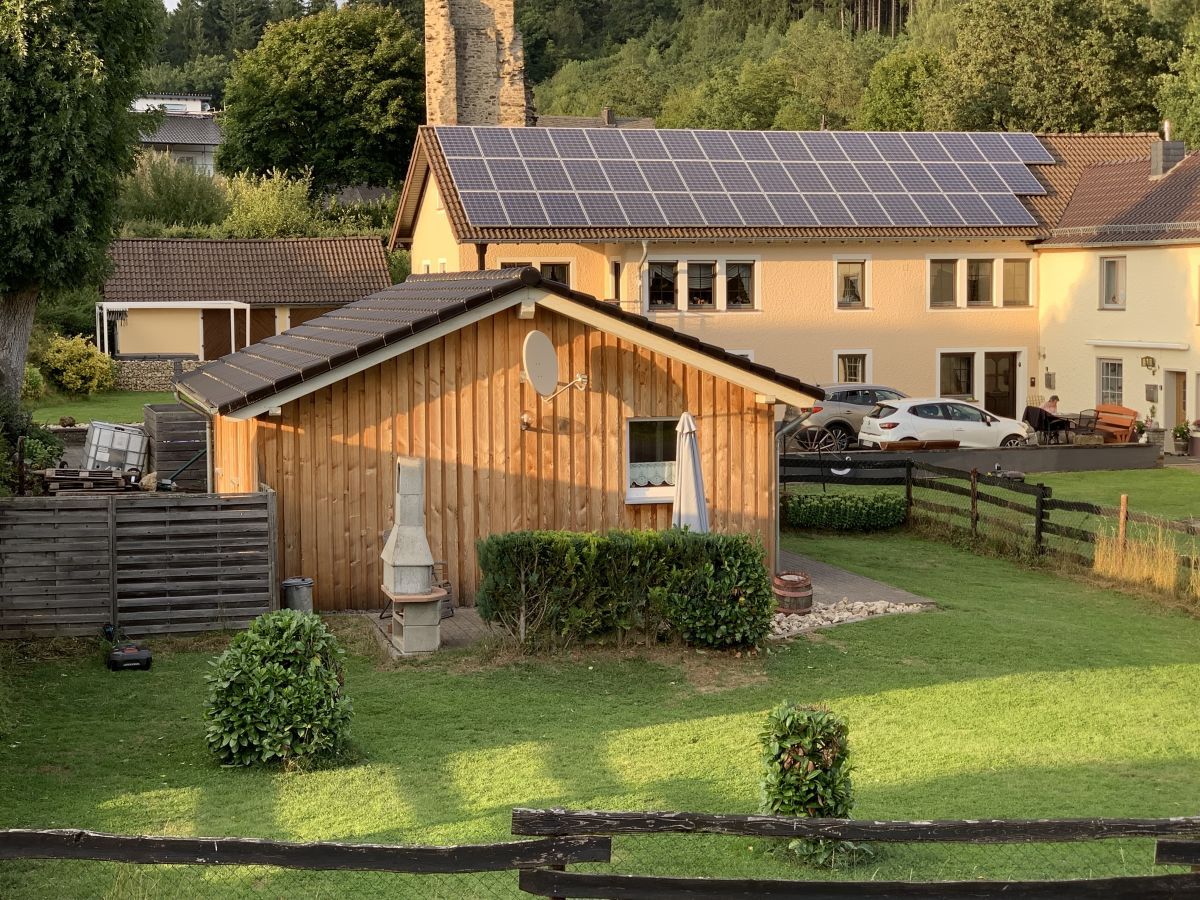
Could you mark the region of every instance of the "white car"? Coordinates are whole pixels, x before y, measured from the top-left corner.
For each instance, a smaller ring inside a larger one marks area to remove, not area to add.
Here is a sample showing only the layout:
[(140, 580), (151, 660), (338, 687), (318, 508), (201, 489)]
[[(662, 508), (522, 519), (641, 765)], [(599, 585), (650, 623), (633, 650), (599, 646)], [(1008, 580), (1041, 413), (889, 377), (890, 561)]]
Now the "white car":
[(875, 448), (884, 442), (950, 440), (965, 448), (985, 448), (1016, 447), (1025, 445), (1030, 433), (1026, 425), (1013, 419), (1000, 417), (964, 401), (944, 398), (906, 399), (879, 402), (864, 418), (858, 435), (860, 444), (865, 448)]

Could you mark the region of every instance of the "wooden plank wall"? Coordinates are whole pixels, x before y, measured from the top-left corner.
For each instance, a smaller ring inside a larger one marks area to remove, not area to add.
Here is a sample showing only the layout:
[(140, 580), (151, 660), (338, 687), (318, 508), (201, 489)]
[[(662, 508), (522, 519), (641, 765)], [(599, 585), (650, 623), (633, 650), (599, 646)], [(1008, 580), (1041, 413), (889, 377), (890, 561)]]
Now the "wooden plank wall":
[[(148, 471), (156, 473), (159, 478), (167, 478), (191, 460), (197, 453), (207, 448), (207, 420), (203, 415), (181, 404), (153, 404), (145, 406), (145, 424), (149, 447)], [(180, 489), (191, 491), (207, 491), (207, 459), (202, 456), (176, 477), (175, 481)]]
[(266, 492), (226, 496), (166, 494), (90, 495), (0, 499), (0, 638), (61, 635), (98, 635), (103, 624), (116, 621), (127, 634), (180, 633), (243, 627), (254, 617), (277, 606), (273, 521), (274, 494)]
[[(754, 393), (562, 316), (539, 309), (534, 320), (521, 320), (511, 309), (283, 406), (280, 414), (243, 422), (219, 417), (214, 424), (215, 487), (223, 491), (253, 490), (263, 481), (278, 491), (280, 576), (314, 576), (317, 609), (374, 608), (382, 605), (380, 551), (391, 523), (396, 455), (414, 455), (427, 459), (427, 527), (435, 559), (445, 560), (459, 597), (472, 604), (478, 582), (474, 540), (491, 533), (522, 529), (666, 528), (670, 526), (671, 504), (625, 504), (625, 419), (632, 416), (673, 416), (689, 410), (696, 418), (713, 529), (756, 533), (772, 547), (773, 410), (755, 402)], [(548, 404), (519, 377), (524, 334), (536, 327), (550, 336), (558, 349), (561, 382), (585, 372), (591, 380), (586, 391), (570, 390)], [(533, 421), (530, 430), (520, 428), (523, 412)]]

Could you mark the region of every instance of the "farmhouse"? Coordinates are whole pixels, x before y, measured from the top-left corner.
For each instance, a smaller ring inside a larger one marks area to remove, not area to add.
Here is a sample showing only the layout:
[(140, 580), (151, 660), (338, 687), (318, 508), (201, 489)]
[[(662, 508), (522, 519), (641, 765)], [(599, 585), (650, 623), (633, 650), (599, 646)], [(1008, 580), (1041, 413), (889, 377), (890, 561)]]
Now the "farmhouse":
[[(373, 608), (382, 602), (380, 554), (391, 519), (396, 457), (409, 454), (426, 460), (428, 532), (435, 559), (445, 560), (459, 595), (469, 604), (477, 587), (475, 541), (491, 533), (520, 529), (666, 528), (670, 525), (676, 419), (686, 410), (696, 418), (711, 528), (757, 534), (775, 559), (776, 471), (775, 425), (778, 404), (804, 404), (823, 397), (819, 388), (554, 282), (529, 268), (417, 276), (232, 354), (183, 377), (177, 386), (181, 397), (211, 417), (213, 487), (219, 491), (249, 492), (266, 483), (278, 493), (281, 574), (314, 576), (317, 609)], [(543, 400), (522, 377), (522, 345), (534, 329), (548, 336), (556, 350), (561, 394)]]

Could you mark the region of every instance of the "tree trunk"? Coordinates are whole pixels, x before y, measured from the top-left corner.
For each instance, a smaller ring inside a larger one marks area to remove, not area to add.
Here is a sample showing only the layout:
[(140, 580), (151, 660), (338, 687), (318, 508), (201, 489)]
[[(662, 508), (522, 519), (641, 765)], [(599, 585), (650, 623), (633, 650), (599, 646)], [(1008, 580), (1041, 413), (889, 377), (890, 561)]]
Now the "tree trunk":
[(10, 399), (19, 404), (29, 340), (33, 324), (38, 290), (33, 289), (0, 295), (0, 402)]

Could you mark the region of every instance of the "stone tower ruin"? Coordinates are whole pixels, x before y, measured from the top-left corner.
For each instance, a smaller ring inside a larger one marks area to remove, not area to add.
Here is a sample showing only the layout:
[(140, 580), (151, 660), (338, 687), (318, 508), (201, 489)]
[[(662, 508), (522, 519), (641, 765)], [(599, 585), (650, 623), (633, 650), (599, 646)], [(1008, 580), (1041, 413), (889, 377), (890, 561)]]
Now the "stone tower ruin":
[(425, 0), (425, 50), (427, 123), (433, 125), (488, 125), (521, 126), (534, 125), (532, 98), (525, 82), (523, 44), (515, 25), (514, 0)]

